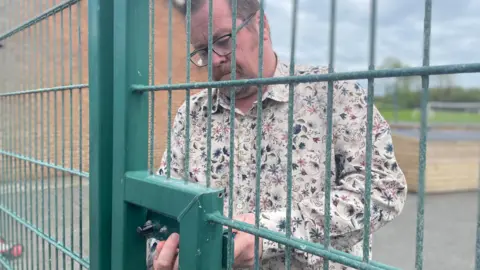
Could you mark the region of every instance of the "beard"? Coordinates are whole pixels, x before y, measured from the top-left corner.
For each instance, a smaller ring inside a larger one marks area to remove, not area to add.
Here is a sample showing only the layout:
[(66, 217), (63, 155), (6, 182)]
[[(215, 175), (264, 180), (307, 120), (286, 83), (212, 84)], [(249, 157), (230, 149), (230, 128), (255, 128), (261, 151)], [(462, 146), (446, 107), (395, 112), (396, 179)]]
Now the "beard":
[[(239, 99), (244, 98), (256, 93), (255, 87), (248, 85), (243, 85), (239, 86), (227, 86), (219, 88), (220, 93), (226, 97), (230, 97), (230, 92), (233, 87), (235, 94), (235, 99)], [(216, 81), (226, 81), (231, 80), (231, 68), (228, 64), (228, 66), (219, 67), (213, 75), (213, 79)], [(249, 76), (248, 76), (241, 71), (243, 71), (241, 67), (237, 66), (236, 69), (236, 73), (235, 80), (244, 79), (249, 79)]]
[(255, 87), (248, 85), (244, 85), (240, 86), (233, 86), (220, 88), (219, 90), (221, 94), (227, 97), (230, 97), (230, 92), (232, 87), (235, 93), (235, 99), (241, 99), (252, 95), (256, 93), (257, 93), (256, 87)]

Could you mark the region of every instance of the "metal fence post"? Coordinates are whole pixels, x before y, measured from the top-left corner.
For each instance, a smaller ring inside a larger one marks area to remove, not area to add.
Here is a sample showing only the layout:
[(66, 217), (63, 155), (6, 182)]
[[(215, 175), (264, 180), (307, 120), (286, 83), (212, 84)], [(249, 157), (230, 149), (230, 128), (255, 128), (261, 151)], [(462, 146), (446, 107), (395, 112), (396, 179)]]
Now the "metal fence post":
[(113, 105), (113, 0), (90, 0), (88, 13), (89, 25), (89, 69), (90, 131), (90, 212), (90, 240), (90, 264), (91, 269), (111, 269), (111, 253), (112, 197), (112, 165)]
[(149, 19), (149, 8), (147, 0), (130, 1), (126, 0), (115, 1), (114, 10), (114, 84), (115, 93), (114, 98), (113, 148), (112, 203), (112, 269), (136, 269), (145, 264), (145, 244), (135, 233), (137, 222), (145, 218), (144, 213), (140, 207), (125, 202), (123, 193), (125, 188), (124, 174), (128, 171), (145, 169), (148, 161), (148, 95), (133, 94), (129, 86), (134, 83), (148, 83)]

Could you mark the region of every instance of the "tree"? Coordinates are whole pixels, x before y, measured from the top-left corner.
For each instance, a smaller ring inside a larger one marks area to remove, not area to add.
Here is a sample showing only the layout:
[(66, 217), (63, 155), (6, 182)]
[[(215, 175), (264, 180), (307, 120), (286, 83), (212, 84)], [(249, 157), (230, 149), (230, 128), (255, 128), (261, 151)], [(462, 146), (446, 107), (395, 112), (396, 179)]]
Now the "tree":
[[(404, 92), (409, 92), (414, 89), (418, 89), (416, 85), (420, 85), (421, 81), (418, 76), (408, 76), (404, 77), (397, 77), (392, 79), (390, 84), (393, 86), (393, 91)], [(409, 66), (401, 62), (398, 58), (392, 57), (386, 57), (382, 63), (379, 67), (379, 69), (391, 69), (404, 68), (408, 68)]]

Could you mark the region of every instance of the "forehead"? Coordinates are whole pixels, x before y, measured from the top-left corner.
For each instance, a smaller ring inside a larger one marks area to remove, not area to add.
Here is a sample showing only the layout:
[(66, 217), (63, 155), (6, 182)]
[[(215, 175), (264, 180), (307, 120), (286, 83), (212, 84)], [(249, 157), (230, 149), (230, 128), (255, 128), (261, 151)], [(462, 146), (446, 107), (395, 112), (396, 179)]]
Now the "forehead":
[[(232, 23), (231, 10), (229, 5), (229, 1), (225, 0), (213, 0), (212, 21), (212, 30), (214, 39), (219, 36), (230, 32), (232, 28)], [(208, 41), (208, 34), (209, 12), (209, 1), (207, 0), (203, 6), (199, 10), (192, 14), (191, 19), (191, 39), (193, 46), (198, 44), (205, 45)]]

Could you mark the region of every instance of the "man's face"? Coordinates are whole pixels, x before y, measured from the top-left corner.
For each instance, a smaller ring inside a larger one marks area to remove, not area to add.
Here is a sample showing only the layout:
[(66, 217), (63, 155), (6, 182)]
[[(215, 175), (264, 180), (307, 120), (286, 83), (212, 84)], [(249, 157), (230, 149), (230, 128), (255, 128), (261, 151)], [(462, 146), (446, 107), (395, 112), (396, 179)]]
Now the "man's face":
[[(246, 26), (237, 32), (236, 47), (236, 79), (250, 79), (258, 76), (258, 31), (253, 31)], [(232, 33), (232, 16), (229, 2), (225, 0), (213, 0), (213, 25), (212, 29), (213, 35), (213, 41), (224, 35)], [(191, 18), (191, 41), (194, 49), (205, 48), (208, 46), (208, 4), (205, 4), (202, 8), (193, 14)], [(232, 54), (221, 56), (212, 51), (212, 76), (215, 81), (227, 80), (231, 79), (231, 62)], [(250, 87), (243, 86), (236, 88), (236, 98), (240, 98), (248, 96), (256, 91)], [(253, 17), (248, 24), (252, 27), (257, 22), (256, 17)], [(237, 28), (242, 23), (242, 19), (237, 19)]]

